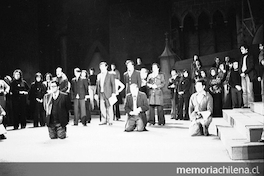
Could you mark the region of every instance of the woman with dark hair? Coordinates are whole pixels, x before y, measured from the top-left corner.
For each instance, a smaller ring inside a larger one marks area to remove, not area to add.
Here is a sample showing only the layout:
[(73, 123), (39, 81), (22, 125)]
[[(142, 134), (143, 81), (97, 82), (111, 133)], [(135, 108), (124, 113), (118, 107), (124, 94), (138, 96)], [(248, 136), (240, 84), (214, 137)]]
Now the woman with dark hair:
[(222, 81), (220, 77), (218, 75), (217, 68), (213, 67), (212, 67), (209, 72), (210, 73), (209, 78), (209, 91), (213, 98), (213, 117), (222, 117)]
[(207, 72), (205, 69), (202, 69), (200, 72), (200, 79), (203, 79), (204, 80), (206, 85), (205, 90), (205, 91), (209, 91), (209, 86)]
[(229, 82), (230, 75), (231, 71), (230, 66), (227, 70), (224, 63), (221, 63), (218, 70), (220, 70), (217, 72), (219, 72), (218, 74), (222, 81), (222, 85), (223, 91), (222, 95), (223, 95), (222, 99), (223, 103), (223, 109), (230, 109), (232, 108), (231, 95), (230, 87)]
[[(183, 120), (189, 120), (189, 116), (188, 112), (189, 104), (190, 92), (191, 80), (189, 76), (189, 72), (186, 70), (184, 70), (183, 73), (183, 75), (180, 81), (178, 89), (179, 103), (178, 111), (179, 115), (178, 114), (178, 119)], [(184, 111), (184, 116), (183, 114)], [(183, 108), (184, 106), (184, 110)]]
[(196, 53), (193, 57), (193, 60), (191, 66), (191, 75), (190, 75), (192, 79), (195, 77), (195, 73), (196, 71), (201, 69), (203, 67), (202, 64), (202, 63), (198, 55)]
[[(92, 100), (88, 99), (85, 98), (85, 102), (86, 112), (87, 123), (91, 123), (91, 112), (90, 101)], [(89, 75), (87, 70), (82, 70), (81, 73), (81, 78), (85, 80), (86, 82), (87, 80), (88, 87), (90, 84)], [(90, 99), (91, 97), (89, 90), (89, 87), (88, 89), (88, 92)]]
[(27, 83), (23, 78), (23, 75), (21, 70), (20, 69), (16, 69), (13, 73), (13, 78), (14, 76), (13, 82), (12, 82), (10, 87), (11, 87), (12, 100), (13, 108), (13, 125), (15, 130), (18, 129), (20, 123), (22, 129), (26, 127), (27, 103), (27, 97), (29, 89), (29, 87)]
[(38, 127), (40, 122), (40, 126), (45, 126), (45, 118), (43, 104), (43, 98), (46, 93), (46, 88), (43, 82), (42, 74), (38, 72), (38, 73), (35, 74), (35, 80), (31, 85), (29, 92), (30, 108), (31, 115), (33, 118), (33, 123), (34, 127)]
[[(198, 66), (196, 64), (198, 63), (195, 61), (198, 61), (199, 62), (201, 67), (202, 67), (202, 63), (198, 55), (196, 54), (194, 54), (192, 63), (191, 68), (192, 74), (193, 72), (193, 70)], [(191, 74), (191, 76), (192, 76), (192, 75)]]
[(96, 106), (98, 109), (99, 107), (99, 101), (97, 97), (95, 96), (96, 94), (97, 89), (96, 85), (97, 75), (95, 74), (95, 70), (94, 68), (90, 68), (89, 71), (89, 77), (88, 75), (89, 83), (90, 83), (89, 86), (89, 94), (90, 98), (91, 110), (94, 110)]
[(221, 63), (220, 62), (220, 58), (219, 57), (215, 57), (214, 62), (211, 67), (219, 69), (219, 67)]
[(165, 125), (165, 120), (163, 108), (164, 103), (163, 100), (163, 91), (162, 89), (165, 85), (165, 78), (164, 74), (160, 72), (160, 68), (158, 64), (157, 63), (153, 63), (152, 66), (152, 73), (150, 74), (149, 75), (147, 79), (147, 85), (149, 88), (150, 89), (149, 94), (149, 107), (150, 105), (149, 112), (149, 117), (148, 121), (150, 125), (155, 125), (155, 107), (157, 107), (158, 119), (158, 124), (161, 125)]
[(171, 94), (170, 99), (171, 97), (171, 106), (172, 104), (171, 111), (171, 119), (173, 119), (177, 120), (178, 118), (178, 105), (179, 101), (178, 96), (178, 90), (180, 79), (180, 77), (178, 71), (174, 69), (172, 69), (171, 72), (171, 76), (168, 81), (168, 86), (166, 87), (170, 90)]

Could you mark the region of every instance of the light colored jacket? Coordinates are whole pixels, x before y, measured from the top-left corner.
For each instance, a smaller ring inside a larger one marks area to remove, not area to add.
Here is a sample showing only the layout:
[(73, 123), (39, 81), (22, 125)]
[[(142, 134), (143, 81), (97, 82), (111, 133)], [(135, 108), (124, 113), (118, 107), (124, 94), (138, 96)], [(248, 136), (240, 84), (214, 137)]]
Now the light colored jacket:
[(149, 104), (152, 105), (162, 105), (164, 104), (163, 97), (163, 90), (162, 90), (165, 85), (165, 77), (163, 73), (159, 73), (155, 78), (153, 75), (154, 74), (150, 74), (147, 79), (147, 85), (149, 84), (153, 84), (157, 85), (157, 88), (155, 89), (150, 88), (149, 95)]
[(209, 92), (206, 92), (203, 97), (202, 101), (199, 103), (198, 104), (197, 97), (198, 93), (197, 92), (191, 95), (193, 96), (190, 97), (189, 104), (189, 116), (191, 121), (195, 120), (196, 116), (195, 114), (195, 110), (198, 110), (199, 112), (206, 111), (210, 111), (211, 115), (210, 116), (212, 115), (213, 111), (213, 99)]
[(47, 93), (49, 94), (45, 94), (43, 99), (43, 103), (44, 109), (46, 113), (46, 116), (51, 115), (52, 105), (52, 93)]

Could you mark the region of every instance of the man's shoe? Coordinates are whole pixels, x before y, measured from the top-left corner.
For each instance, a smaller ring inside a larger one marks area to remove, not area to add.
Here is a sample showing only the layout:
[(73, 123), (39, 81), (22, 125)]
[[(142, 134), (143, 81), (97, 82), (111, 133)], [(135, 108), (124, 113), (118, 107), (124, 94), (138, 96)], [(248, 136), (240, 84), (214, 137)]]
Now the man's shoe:
[(101, 123), (98, 125), (107, 125), (106, 121), (105, 123)]
[(264, 139), (260, 139), (259, 141), (258, 139), (258, 142), (262, 142), (263, 144), (264, 140)]

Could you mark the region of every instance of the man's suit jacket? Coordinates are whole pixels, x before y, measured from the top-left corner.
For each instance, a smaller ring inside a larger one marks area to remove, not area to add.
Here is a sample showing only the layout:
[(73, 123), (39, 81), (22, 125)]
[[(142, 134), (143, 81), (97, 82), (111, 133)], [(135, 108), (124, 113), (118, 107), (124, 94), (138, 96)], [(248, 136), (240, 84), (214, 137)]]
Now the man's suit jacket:
[[(69, 97), (66, 93), (60, 92), (57, 98), (58, 102), (59, 101), (58, 105), (59, 107), (58, 109), (59, 113), (59, 117), (58, 117), (60, 121), (61, 126), (64, 127), (68, 124), (69, 120), (69, 111), (71, 107), (71, 103)], [(47, 126), (50, 126), (50, 117), (52, 109), (52, 93), (48, 93), (50, 94), (45, 94), (44, 99), (43, 105), (46, 113), (46, 122)]]
[[(137, 97), (137, 107), (141, 107), (142, 111), (139, 115), (142, 119), (145, 125), (147, 122), (146, 113), (145, 113), (149, 108), (147, 97), (145, 93), (139, 91)], [(129, 115), (127, 116), (132, 117), (132, 116), (128, 114), (132, 111), (133, 111), (133, 98), (131, 93), (130, 93), (128, 94), (127, 94), (125, 102), (125, 112)]]
[[(246, 60), (246, 66), (247, 68), (245, 72), (243, 73), (248, 74), (249, 77), (251, 82), (255, 79), (256, 79), (256, 69), (255, 71), (253, 56), (249, 54), (248, 53)], [(245, 56), (242, 56), (239, 63), (239, 70), (240, 74), (242, 73), (243, 57)]]
[(140, 89), (141, 85), (141, 79), (140, 72), (136, 70), (134, 70), (130, 78), (128, 72), (125, 72), (124, 75), (124, 81), (126, 88), (126, 94), (130, 93), (130, 85), (133, 83), (137, 84)]
[(71, 84), (71, 93), (72, 99), (76, 99), (76, 95), (78, 94), (79, 95), (79, 99), (84, 99), (86, 94), (87, 96), (88, 94), (88, 81), (84, 79), (80, 78), (79, 77), (79, 81), (76, 77), (72, 79)]
[[(106, 101), (106, 105), (107, 107), (110, 106), (108, 98), (109, 99), (113, 93), (116, 93), (115, 80), (114, 75), (109, 73), (108, 71), (107, 73), (104, 80), (104, 86), (103, 91), (104, 89), (103, 96), (103, 97), (99, 97), (100, 99), (102, 98)], [(97, 79), (97, 87), (98, 95), (100, 96), (101, 86), (101, 80), (100, 82), (102, 74), (100, 74), (102, 73), (98, 74)]]

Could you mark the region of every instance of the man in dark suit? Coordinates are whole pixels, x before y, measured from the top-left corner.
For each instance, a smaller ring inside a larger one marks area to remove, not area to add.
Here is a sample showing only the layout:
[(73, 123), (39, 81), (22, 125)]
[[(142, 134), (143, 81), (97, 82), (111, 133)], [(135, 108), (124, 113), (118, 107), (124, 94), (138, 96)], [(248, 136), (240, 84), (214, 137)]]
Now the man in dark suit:
[(103, 122), (98, 125), (107, 125), (105, 124), (112, 125), (113, 123), (114, 114), (113, 111), (113, 106), (115, 102), (109, 101), (109, 97), (111, 99), (117, 96), (116, 95), (115, 79), (114, 75), (109, 73), (107, 70), (108, 66), (106, 62), (101, 62), (99, 65), (100, 71), (101, 71), (97, 76), (97, 83), (98, 89), (97, 89), (100, 101), (100, 109), (101, 113), (102, 121)]
[(69, 112), (71, 104), (70, 101), (69, 96), (65, 93), (64, 93), (59, 90), (59, 83), (56, 81), (52, 81), (50, 85), (51, 89), (51, 93), (47, 94), (45, 94), (43, 103), (46, 114), (46, 125), (47, 123), (50, 138), (53, 139), (59, 138), (62, 139), (66, 138), (66, 125), (68, 124), (69, 120)]
[(254, 63), (253, 56), (248, 53), (248, 49), (249, 49), (247, 45), (241, 45), (240, 48), (240, 50), (242, 54), (239, 65), (239, 71), (241, 78), (241, 82), (243, 94), (243, 99), (244, 107), (247, 108), (249, 107), (249, 103), (252, 102), (254, 102), (253, 81), (255, 78), (256, 80), (256, 73)]
[(137, 131), (144, 131), (147, 123), (146, 115), (145, 113), (149, 108), (147, 97), (145, 93), (139, 91), (137, 84), (131, 84), (130, 87), (131, 93), (127, 94), (125, 104), (125, 111), (128, 115), (127, 124), (126, 122), (125, 130), (126, 132), (130, 132), (137, 128)]
[(89, 99), (88, 98), (88, 82), (81, 78), (81, 71), (79, 68), (75, 68), (74, 71), (74, 75), (76, 76), (72, 79), (71, 84), (71, 97), (74, 102), (74, 125), (78, 125), (78, 122), (80, 116), (83, 125), (86, 126), (87, 120), (86, 115), (86, 111), (85, 100)]
[(130, 60), (127, 60), (125, 64), (126, 64), (127, 68), (127, 70), (124, 74), (124, 83), (126, 87), (126, 96), (129, 92), (130, 94), (130, 85), (133, 83), (137, 84), (139, 88), (140, 86), (141, 88), (141, 79), (140, 72), (136, 70), (135, 70), (134, 66), (134, 62)]

